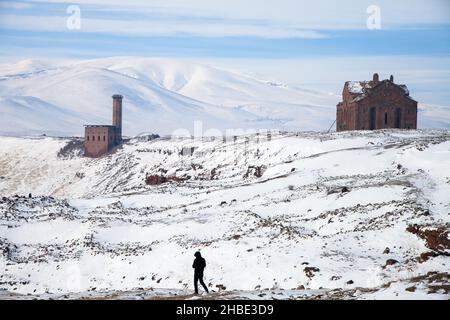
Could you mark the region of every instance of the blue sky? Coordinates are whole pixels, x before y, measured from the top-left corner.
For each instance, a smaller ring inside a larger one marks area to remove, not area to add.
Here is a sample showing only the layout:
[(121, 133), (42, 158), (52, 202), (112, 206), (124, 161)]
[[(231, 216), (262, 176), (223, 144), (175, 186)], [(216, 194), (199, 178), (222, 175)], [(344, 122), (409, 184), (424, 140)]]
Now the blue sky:
[[(450, 105), (450, 1), (444, 0), (421, 1), (417, 0), (375, 1), (356, 0), (328, 1), (321, 0), (307, 1), (279, 0), (275, 1), (237, 0), (143, 0), (119, 1), (91, 0), (67, 1), (61, 0), (47, 1), (0, 1), (0, 62), (7, 63), (30, 58), (49, 58), (86, 59), (112, 56), (157, 56), (181, 58), (235, 69), (295, 85), (339, 92), (345, 80), (370, 78), (374, 71), (387, 78), (392, 72), (399, 81), (409, 84), (416, 99), (427, 103)], [(81, 9), (80, 29), (67, 29), (67, 22), (71, 17), (68, 7), (75, 4)], [(380, 11), (380, 29), (371, 30), (367, 28), (367, 20), (373, 12), (366, 11), (374, 4)]]

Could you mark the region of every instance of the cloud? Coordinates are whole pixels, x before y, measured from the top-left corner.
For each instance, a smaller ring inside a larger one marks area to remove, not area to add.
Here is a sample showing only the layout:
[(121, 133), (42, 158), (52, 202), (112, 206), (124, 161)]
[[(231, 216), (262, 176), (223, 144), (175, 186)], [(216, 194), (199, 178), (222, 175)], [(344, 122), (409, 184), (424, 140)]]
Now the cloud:
[[(367, 7), (372, 5), (373, 0), (341, 0), (338, 5), (335, 1), (318, 0), (314, 1), (282, 0), (272, 1), (248, 0), (190, 0), (153, 0), (149, 1), (137, 0), (122, 1), (104, 0), (77, 0), (76, 3), (81, 10), (81, 32), (90, 32), (147, 36), (193, 36), (214, 37), (243, 36), (267, 38), (294, 38), (321, 39), (327, 37), (327, 31), (336, 30), (361, 30), (366, 28), (367, 15)], [(438, 24), (450, 24), (450, 2), (441, 0), (422, 1), (418, 0), (398, 0), (394, 1), (378, 0), (381, 11), (382, 29), (410, 27), (421, 28)], [(11, 7), (29, 6), (33, 3), (40, 3), (39, 10), (30, 10), (25, 14), (14, 14), (5, 10), (0, 13), (0, 28), (6, 29), (40, 31), (68, 31), (66, 23), (69, 16), (66, 12), (66, 8), (74, 3), (72, 0), (49, 0), (45, 3), (35, 0), (28, 0), (28, 2), (21, 3), (10, 1), (3, 3)]]
[[(404, 26), (434, 24), (450, 24), (450, 2), (446, 0), (431, 0), (427, 1), (419, 0), (379, 0), (375, 2), (371, 0), (342, 0), (338, 2), (331, 0), (302, 1), (298, 0), (274, 0), (270, 1), (252, 0), (154, 0), (128, 0), (125, 6), (123, 1), (105, 0), (78, 0), (75, 2), (81, 6), (96, 6), (104, 9), (143, 12), (147, 11), (199, 17), (215, 17), (227, 19), (246, 19), (262, 21), (277, 25), (282, 24), (289, 25), (293, 24), (304, 29), (362, 29), (366, 27), (366, 21), (368, 17), (367, 8), (371, 5), (378, 5), (381, 9), (383, 28), (395, 28)], [(49, 2), (64, 4), (73, 4), (73, 0), (49, 0)]]
[(5, 2), (0, 2), (0, 9), (13, 9), (17, 10), (26, 9), (34, 7), (34, 5), (30, 3), (21, 2), (9, 1), (3, 1)]
[[(318, 39), (327, 38), (326, 34), (318, 31), (302, 29), (294, 25), (288, 26), (280, 26), (256, 24), (244, 23), (228, 23), (225, 21), (214, 22), (204, 21), (187, 21), (174, 19), (166, 20), (132, 20), (98, 19), (84, 18), (81, 16), (80, 32), (122, 34), (140, 36), (192, 36), (215, 37), (240, 36), (250, 36), (268, 38), (297, 38)], [(45, 16), (31, 16), (0, 14), (0, 28), (6, 29), (38, 31), (73, 32), (67, 26), (69, 15), (65, 17)]]

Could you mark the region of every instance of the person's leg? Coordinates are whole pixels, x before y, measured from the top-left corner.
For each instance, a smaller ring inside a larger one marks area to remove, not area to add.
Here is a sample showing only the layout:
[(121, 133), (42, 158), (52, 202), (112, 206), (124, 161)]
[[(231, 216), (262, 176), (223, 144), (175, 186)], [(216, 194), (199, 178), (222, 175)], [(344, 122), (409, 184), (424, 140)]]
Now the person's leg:
[(203, 287), (206, 292), (209, 293), (208, 289), (203, 280), (203, 274), (201, 274), (200, 276), (199, 274), (199, 279), (200, 283)]
[(198, 294), (198, 281), (199, 279), (197, 274), (195, 272), (194, 274), (194, 282), (195, 294)]

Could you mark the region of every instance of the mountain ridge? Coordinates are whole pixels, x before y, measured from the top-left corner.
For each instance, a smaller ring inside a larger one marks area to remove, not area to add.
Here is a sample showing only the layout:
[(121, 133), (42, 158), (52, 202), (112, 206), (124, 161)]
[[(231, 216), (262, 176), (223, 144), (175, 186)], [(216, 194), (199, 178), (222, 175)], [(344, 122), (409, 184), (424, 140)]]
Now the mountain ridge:
[[(131, 136), (146, 132), (170, 134), (176, 130), (183, 129), (192, 132), (194, 122), (201, 121), (205, 129), (277, 129), (291, 131), (323, 131), (328, 129), (335, 119), (335, 105), (340, 99), (339, 95), (294, 87), (276, 81), (262, 80), (246, 74), (215, 67), (168, 58), (114, 57), (82, 61), (65, 61), (25, 60), (11, 65), (0, 65), (0, 135), (53, 134), (64, 136), (83, 135), (83, 124), (108, 124), (111, 120), (111, 95), (118, 92), (124, 96), (124, 134)], [(450, 108), (428, 105), (423, 105), (419, 114), (419, 128), (450, 128)]]

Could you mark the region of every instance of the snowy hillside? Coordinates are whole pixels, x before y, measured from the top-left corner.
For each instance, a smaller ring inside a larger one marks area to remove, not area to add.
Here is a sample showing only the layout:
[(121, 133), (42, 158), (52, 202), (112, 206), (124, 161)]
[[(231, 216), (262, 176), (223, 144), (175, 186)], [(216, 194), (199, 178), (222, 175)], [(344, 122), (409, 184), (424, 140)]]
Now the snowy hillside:
[[(1, 296), (28, 294), (43, 297), (84, 297), (89, 296), (147, 298), (176, 295), (189, 299), (192, 292), (192, 261), (195, 250), (200, 249), (208, 264), (205, 273), (205, 281), (215, 292), (211, 297), (270, 298), (449, 298), (450, 247), (450, 131), (397, 131), (384, 131), (323, 134), (316, 133), (257, 135), (242, 136), (225, 140), (221, 138), (195, 139), (158, 139), (146, 141), (145, 137), (131, 139), (113, 153), (100, 159), (79, 157), (77, 143), (61, 152), (70, 140), (49, 138), (0, 138), (0, 276), (0, 289), (8, 290)], [(145, 180), (148, 175), (160, 175), (178, 180), (157, 185), (146, 185)], [(195, 148), (192, 155), (179, 154), (184, 148)], [(222, 285), (227, 289), (217, 292)]]
[[(145, 132), (155, 132), (161, 134), (169, 134), (180, 127), (193, 133), (194, 121), (202, 121), (204, 130), (211, 128), (222, 130), (233, 128), (259, 128), (295, 131), (328, 130), (335, 118), (335, 107), (340, 98), (340, 93), (332, 94), (292, 88), (284, 84), (261, 80), (249, 76), (212, 67), (177, 60), (153, 58), (119, 57), (77, 62), (60, 62), (25, 60), (13, 65), (0, 65), (0, 134), (15, 135), (43, 134), (70, 136), (83, 134), (83, 124), (109, 124), (111, 120), (111, 95), (117, 93), (124, 95), (124, 134), (132, 136)], [(421, 128), (446, 128), (450, 126), (450, 109), (427, 105), (426, 112), (419, 116)]]

